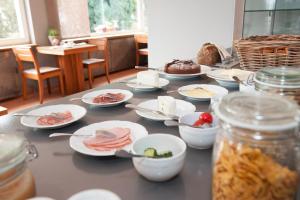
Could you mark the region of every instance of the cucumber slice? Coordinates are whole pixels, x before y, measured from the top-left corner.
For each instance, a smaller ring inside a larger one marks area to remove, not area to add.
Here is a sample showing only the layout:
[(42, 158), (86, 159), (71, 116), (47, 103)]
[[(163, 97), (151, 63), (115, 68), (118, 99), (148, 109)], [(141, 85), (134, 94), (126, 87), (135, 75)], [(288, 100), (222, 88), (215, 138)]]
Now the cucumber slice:
[(158, 156), (157, 153), (156, 149), (154, 148), (148, 148), (144, 150), (144, 155), (147, 157), (154, 158)]

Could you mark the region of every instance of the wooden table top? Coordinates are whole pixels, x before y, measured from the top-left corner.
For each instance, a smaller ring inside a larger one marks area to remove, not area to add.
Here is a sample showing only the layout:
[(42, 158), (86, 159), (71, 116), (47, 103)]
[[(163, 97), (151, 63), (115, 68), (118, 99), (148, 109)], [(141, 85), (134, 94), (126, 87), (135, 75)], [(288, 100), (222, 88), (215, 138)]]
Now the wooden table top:
[(90, 44), (84, 44), (86, 45), (75, 46), (70, 48), (66, 48), (61, 46), (41, 46), (37, 47), (37, 50), (39, 53), (53, 55), (61, 55), (59, 56), (68, 55), (82, 53), (88, 51), (96, 51), (98, 46)]

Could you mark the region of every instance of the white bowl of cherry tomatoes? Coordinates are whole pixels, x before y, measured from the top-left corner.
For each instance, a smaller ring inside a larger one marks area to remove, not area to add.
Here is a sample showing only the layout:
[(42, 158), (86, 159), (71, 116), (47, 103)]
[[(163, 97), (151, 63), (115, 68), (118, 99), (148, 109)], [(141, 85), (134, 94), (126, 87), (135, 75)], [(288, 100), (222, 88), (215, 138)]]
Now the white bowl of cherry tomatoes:
[(183, 124), (189, 124), (187, 125), (179, 125), (179, 130), (181, 138), (186, 142), (189, 147), (199, 149), (206, 149), (211, 148), (214, 143), (216, 134), (218, 130), (218, 121), (216, 117), (212, 114), (207, 112), (196, 112), (194, 113), (188, 114), (181, 117), (180, 116), (179, 122)]

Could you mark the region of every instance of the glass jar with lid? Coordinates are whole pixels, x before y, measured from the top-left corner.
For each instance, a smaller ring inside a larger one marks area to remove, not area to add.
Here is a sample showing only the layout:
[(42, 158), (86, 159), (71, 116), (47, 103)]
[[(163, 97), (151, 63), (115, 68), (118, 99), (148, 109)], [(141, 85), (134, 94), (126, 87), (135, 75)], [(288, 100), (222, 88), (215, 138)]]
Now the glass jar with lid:
[(36, 148), (31, 144), (22, 136), (14, 134), (0, 134), (0, 199), (11, 200), (21, 200), (29, 198), (35, 196), (35, 186), (34, 179), (31, 172), (27, 167), (27, 162), (37, 158), (38, 154)]
[(299, 172), (298, 129), (298, 106), (295, 102), (281, 96), (264, 93), (246, 93), (236, 92), (228, 95), (223, 98), (214, 106), (214, 110), (220, 121), (220, 129), (217, 135), (213, 153), (213, 182), (212, 189), (213, 200), (255, 199), (284, 199), (286, 200), (295, 198), (299, 180)]
[(281, 66), (279, 67), (267, 67), (257, 71), (254, 79), (255, 83), (255, 89), (258, 91), (263, 91), (277, 94), (281, 95), (286, 96), (297, 101), (300, 106), (300, 68), (296, 67)]

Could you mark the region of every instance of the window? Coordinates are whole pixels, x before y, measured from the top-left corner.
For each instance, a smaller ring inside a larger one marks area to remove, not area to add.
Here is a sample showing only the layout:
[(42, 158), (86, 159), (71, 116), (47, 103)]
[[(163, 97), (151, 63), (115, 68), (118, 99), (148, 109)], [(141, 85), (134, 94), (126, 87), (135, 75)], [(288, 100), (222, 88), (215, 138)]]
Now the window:
[(299, 34), (300, 30), (300, 0), (246, 0), (245, 5), (244, 14), (244, 18), (243, 37), (254, 35), (260, 35), (283, 34)]
[(90, 23), (90, 28), (91, 32), (95, 32), (99, 33), (119, 31), (144, 30), (145, 23), (144, 22), (145, 17), (144, 16), (144, 11), (143, 0), (88, 0), (89, 17)]
[(24, 1), (22, 0), (0, 0), (0, 46), (18, 44), (25, 43), (29, 42), (29, 37), (27, 28), (27, 24), (25, 12)]

